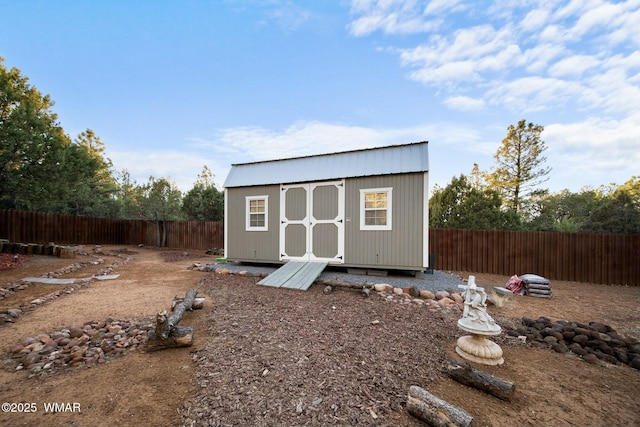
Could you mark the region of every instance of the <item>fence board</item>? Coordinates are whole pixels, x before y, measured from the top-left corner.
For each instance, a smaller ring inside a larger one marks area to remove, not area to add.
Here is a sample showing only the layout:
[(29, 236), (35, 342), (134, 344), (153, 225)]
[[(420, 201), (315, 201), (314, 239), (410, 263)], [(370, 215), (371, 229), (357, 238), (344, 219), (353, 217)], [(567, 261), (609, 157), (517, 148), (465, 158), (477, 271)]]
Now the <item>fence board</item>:
[[(151, 223), (140, 220), (130, 220), (62, 215), (6, 210), (0, 210), (0, 237), (14, 242), (31, 243), (41, 243), (54, 242), (62, 244), (93, 244), (138, 245), (157, 246), (156, 225)], [(167, 223), (167, 246), (176, 248), (195, 249), (204, 249), (223, 248), (224, 236), (223, 224), (219, 222), (171, 221)]]
[[(466, 271), (507, 275), (530, 273), (542, 275), (550, 279), (636, 286), (640, 286), (640, 235), (569, 233), (482, 230), (430, 229), (430, 253), (437, 254), (437, 268), (441, 270)], [(484, 252), (481, 257), (477, 252)]]

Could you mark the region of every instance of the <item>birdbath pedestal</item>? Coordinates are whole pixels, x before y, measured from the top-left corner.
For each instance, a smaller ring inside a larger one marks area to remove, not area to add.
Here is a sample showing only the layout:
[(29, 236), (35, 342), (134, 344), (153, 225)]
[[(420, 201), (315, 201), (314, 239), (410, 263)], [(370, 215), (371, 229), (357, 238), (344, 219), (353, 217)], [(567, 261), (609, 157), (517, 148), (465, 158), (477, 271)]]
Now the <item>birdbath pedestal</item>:
[(457, 341), (456, 351), (461, 357), (474, 362), (487, 365), (500, 365), (504, 363), (503, 352), (499, 345), (486, 338), (501, 334), (501, 327), (486, 312), (486, 294), (484, 288), (475, 286), (475, 276), (469, 276), (468, 285), (461, 285), (458, 287), (465, 290), (464, 295), (465, 299), (464, 304), (463, 317), (458, 320), (458, 327), (464, 331), (472, 334), (460, 337)]

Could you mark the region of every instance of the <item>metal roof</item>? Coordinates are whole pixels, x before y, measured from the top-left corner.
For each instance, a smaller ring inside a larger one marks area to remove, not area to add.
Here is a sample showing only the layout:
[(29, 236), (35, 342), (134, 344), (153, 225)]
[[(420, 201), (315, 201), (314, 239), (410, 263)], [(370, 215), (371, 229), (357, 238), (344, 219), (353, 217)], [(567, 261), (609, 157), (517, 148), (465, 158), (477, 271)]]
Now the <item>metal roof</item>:
[(359, 150), (267, 161), (237, 164), (233, 164), (224, 184), (224, 188), (264, 185), (298, 183), (357, 177), (424, 172), (428, 171), (428, 141), (414, 143), (372, 148)]

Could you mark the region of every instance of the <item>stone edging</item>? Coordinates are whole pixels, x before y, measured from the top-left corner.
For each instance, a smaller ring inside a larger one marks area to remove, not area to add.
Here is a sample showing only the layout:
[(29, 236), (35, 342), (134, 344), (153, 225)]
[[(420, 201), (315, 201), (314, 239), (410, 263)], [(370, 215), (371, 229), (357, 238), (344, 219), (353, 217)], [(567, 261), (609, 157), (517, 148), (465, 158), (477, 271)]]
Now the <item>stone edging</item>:
[[(433, 292), (426, 290), (419, 290), (416, 288), (404, 288), (394, 287), (388, 284), (382, 283), (370, 285), (362, 285), (367, 288), (375, 290), (380, 297), (387, 303), (396, 303), (406, 305), (424, 306), (434, 313), (443, 309), (455, 309), (462, 310), (463, 298), (460, 293), (456, 292), (441, 291)], [(212, 270), (205, 267), (195, 266), (199, 271), (207, 271), (222, 275), (237, 275), (247, 277), (266, 277), (268, 273), (252, 273), (246, 270), (240, 271), (231, 270), (223, 267), (216, 268)], [(348, 283), (338, 280), (326, 279), (319, 279), (314, 283), (330, 286), (340, 286), (341, 283)]]
[(89, 367), (104, 363), (110, 359), (121, 356), (137, 348), (143, 348), (148, 338), (148, 330), (152, 327), (151, 321), (123, 320), (107, 319), (99, 322), (95, 321), (85, 322), (83, 326), (69, 326), (49, 334), (42, 333), (34, 337), (25, 338), (19, 343), (9, 348), (9, 354), (15, 365), (15, 371), (28, 370), (33, 374), (83, 366)]
[[(37, 298), (25, 305), (16, 308), (3, 310), (0, 314), (0, 327), (7, 323), (12, 323), (25, 313), (31, 311), (56, 299), (61, 296), (73, 293), (88, 286), (95, 280), (97, 280), (96, 276), (111, 275), (114, 269), (127, 264), (134, 258), (125, 256), (118, 254), (108, 254), (122, 259), (121, 261), (117, 261), (99, 271), (97, 274), (91, 277), (82, 279), (77, 279), (77, 282), (62, 289), (50, 293), (45, 296)], [(91, 264), (94, 265), (104, 263), (104, 259), (100, 258), (92, 262), (80, 263), (75, 263), (52, 272), (45, 273), (41, 277), (53, 278), (79, 270)], [(11, 283), (6, 288), (9, 292), (26, 289), (29, 285), (25, 282), (20, 281)], [(84, 252), (83, 255), (89, 255)]]

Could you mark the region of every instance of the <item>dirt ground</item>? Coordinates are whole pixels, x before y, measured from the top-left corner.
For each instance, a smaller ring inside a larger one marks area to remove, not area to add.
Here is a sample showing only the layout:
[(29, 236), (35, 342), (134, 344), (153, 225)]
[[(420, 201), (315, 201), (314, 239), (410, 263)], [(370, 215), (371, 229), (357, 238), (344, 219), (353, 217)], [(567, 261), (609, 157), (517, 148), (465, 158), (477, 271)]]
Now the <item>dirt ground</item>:
[[(494, 339), (504, 350), (505, 363), (500, 366), (472, 366), (516, 384), (515, 398), (508, 403), (449, 379), (442, 368), (454, 356), (455, 340), (464, 333), (455, 326), (461, 312), (458, 308), (436, 312), (411, 304), (390, 303), (374, 295), (366, 300), (353, 290), (340, 288), (325, 296), (322, 286), (314, 285), (306, 293), (255, 286), (256, 278), (200, 272), (187, 269), (196, 261), (209, 264), (215, 259), (198, 251), (172, 251), (147, 248), (105, 247), (104, 264), (88, 266), (60, 277), (89, 277), (126, 254), (132, 260), (113, 271), (121, 276), (117, 280), (92, 281), (89, 286), (45, 304), (0, 327), (0, 395), (5, 403), (36, 403), (36, 413), (0, 412), (0, 426), (45, 426), (310, 425), (376, 425), (423, 426), (404, 409), (409, 386), (416, 384), (474, 416), (474, 426), (640, 426), (640, 372), (626, 365), (590, 364), (570, 353), (562, 354), (525, 344), (504, 334)], [(180, 324), (195, 327), (194, 346), (150, 353), (134, 350), (100, 365), (34, 374), (25, 370), (16, 371), (7, 349), (27, 338), (92, 321), (136, 319), (150, 323), (157, 312), (169, 308), (171, 300), (196, 285), (207, 298), (204, 309), (186, 313)], [(514, 296), (501, 308), (490, 306), (489, 311), (503, 327), (518, 323), (522, 316), (584, 322), (597, 321), (611, 326), (623, 335), (640, 339), (640, 288), (621, 287), (553, 281), (553, 300)], [(25, 277), (42, 275), (92, 257), (83, 256), (73, 260), (33, 255), (16, 267), (0, 270), (0, 287)], [(23, 306), (63, 285), (31, 285), (0, 301), (0, 311)], [(81, 411), (46, 413), (44, 403), (78, 403)], [(475, 274), (479, 286), (504, 285), (509, 277)], [(457, 272), (462, 278), (474, 273)]]

